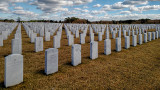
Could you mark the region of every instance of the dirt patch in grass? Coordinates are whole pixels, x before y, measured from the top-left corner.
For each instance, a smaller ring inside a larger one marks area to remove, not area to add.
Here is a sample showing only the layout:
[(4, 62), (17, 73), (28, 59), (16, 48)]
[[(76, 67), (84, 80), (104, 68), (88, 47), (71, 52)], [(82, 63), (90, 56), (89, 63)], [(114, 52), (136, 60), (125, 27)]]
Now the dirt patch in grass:
[[(16, 86), (11, 87), (6, 89), (14, 90), (23, 89), (33, 89), (37, 90), (40, 89), (44, 90), (59, 89), (160, 89), (160, 52), (159, 54), (160, 48), (160, 38), (153, 41), (132, 47), (128, 49), (124, 49), (124, 38), (122, 38), (122, 48), (123, 48), (121, 52), (115, 52), (115, 39), (111, 39), (112, 49), (112, 54), (107, 56), (103, 54), (104, 52), (104, 43), (105, 35), (103, 35), (103, 41), (98, 42), (98, 48), (99, 58), (94, 60), (89, 59), (90, 51), (90, 41), (89, 34), (87, 34), (86, 43), (82, 45), (82, 64), (75, 67), (71, 65), (71, 46), (68, 46), (68, 41), (64, 29), (62, 33), (61, 48), (59, 48), (59, 70), (57, 73), (47, 76), (44, 74), (45, 56), (45, 49), (53, 48), (53, 36), (51, 36), (51, 41), (47, 42), (44, 42), (44, 52), (34, 52), (34, 44), (31, 44), (29, 39), (23, 27), (22, 28), (22, 41), (24, 61), (24, 82)], [(4, 47), (0, 47), (0, 77), (1, 75), (0, 82), (0, 89), (5, 89), (3, 84), (4, 78), (4, 56), (11, 54), (11, 39), (14, 37), (15, 29), (8, 40), (4, 41)], [(74, 38), (74, 43), (79, 44), (80, 42), (80, 38)], [(98, 41), (98, 35), (95, 35), (95, 40)], [(132, 44), (132, 36), (130, 40)]]

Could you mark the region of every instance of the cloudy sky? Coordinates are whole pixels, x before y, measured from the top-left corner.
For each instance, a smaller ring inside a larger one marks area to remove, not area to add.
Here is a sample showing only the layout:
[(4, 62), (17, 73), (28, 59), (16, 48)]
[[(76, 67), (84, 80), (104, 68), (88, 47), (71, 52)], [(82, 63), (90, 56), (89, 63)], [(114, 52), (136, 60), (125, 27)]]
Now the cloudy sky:
[(144, 18), (155, 19), (160, 19), (160, 0), (0, 0), (0, 19), (6, 19), (4, 18), (11, 19), (17, 19), (17, 17), (22, 17), (20, 18), (24, 20), (39, 19), (60, 20), (64, 20), (64, 18), (69, 17), (76, 17), (81, 18), (88, 19), (92, 21), (99, 20), (115, 20), (140, 19)]

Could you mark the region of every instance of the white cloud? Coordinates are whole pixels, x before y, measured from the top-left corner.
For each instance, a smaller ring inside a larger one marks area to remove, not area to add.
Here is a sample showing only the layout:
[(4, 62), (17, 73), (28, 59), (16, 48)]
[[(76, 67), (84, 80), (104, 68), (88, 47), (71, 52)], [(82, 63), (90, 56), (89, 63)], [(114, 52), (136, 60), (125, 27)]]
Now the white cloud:
[(125, 5), (140, 5), (144, 4), (144, 5), (148, 4), (148, 1), (150, 0), (126, 0), (122, 3)]
[(85, 10), (81, 10), (81, 12), (85, 13), (89, 12), (86, 8)]
[(14, 9), (13, 14), (24, 17), (30, 17), (28, 18), (32, 17), (32, 18), (37, 16), (39, 15), (35, 13), (30, 11), (22, 10), (15, 10)]
[(74, 5), (80, 5), (92, 2), (94, 0), (72, 0)]
[(101, 5), (99, 4), (97, 4), (92, 7), (101, 7)]
[(8, 0), (9, 2), (16, 3), (27, 2), (29, 0)]
[(17, 10), (22, 10), (24, 8), (20, 6), (16, 7), (13, 8)]
[(130, 14), (132, 12), (128, 11), (121, 11), (120, 14)]
[(100, 11), (102, 10), (96, 11), (98, 10), (93, 10), (92, 9), (91, 14), (96, 15), (101, 14), (106, 12), (104, 11)]
[(73, 8), (76, 10), (81, 10), (81, 8)]
[(130, 5), (123, 5), (122, 2), (118, 2), (112, 5), (104, 5), (102, 9), (102, 10), (109, 11), (118, 10), (122, 10), (122, 9), (130, 7)]
[(55, 13), (63, 11), (68, 11), (68, 9), (63, 7), (77, 5), (81, 5), (92, 2), (94, 0), (38, 0), (36, 1), (31, 3), (31, 5), (36, 5), (38, 9), (41, 9), (42, 11), (51, 13), (51, 12)]
[(154, 10), (160, 10), (160, 5), (145, 5), (147, 6), (135, 7), (136, 6), (130, 7), (130, 11), (138, 11), (142, 13), (143, 11)]
[(83, 8), (87, 9), (89, 7), (87, 6), (83, 6)]
[(131, 20), (129, 19), (133, 20), (144, 19), (148, 18), (149, 19), (160, 19), (160, 14), (125, 14), (123, 15), (106, 15), (105, 17), (101, 17), (101, 20)]

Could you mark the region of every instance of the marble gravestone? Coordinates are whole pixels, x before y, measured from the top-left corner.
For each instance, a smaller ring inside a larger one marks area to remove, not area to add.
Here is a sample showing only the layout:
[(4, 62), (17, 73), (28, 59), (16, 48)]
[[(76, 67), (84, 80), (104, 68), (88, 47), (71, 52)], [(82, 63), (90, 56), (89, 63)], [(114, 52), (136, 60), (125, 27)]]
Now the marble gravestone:
[(112, 33), (112, 39), (115, 39), (116, 38), (116, 34), (114, 30)]
[(79, 30), (76, 30), (75, 37), (78, 38), (79, 38)]
[(5, 68), (4, 83), (5, 87), (8, 87), (16, 85), (22, 82), (23, 82), (23, 55), (17, 54), (12, 54), (6, 57), (5, 58)]
[(131, 48), (130, 47), (130, 38), (131, 37), (127, 36), (125, 38), (125, 49)]
[(43, 37), (44, 35), (44, 29), (41, 29), (40, 32), (40, 37)]
[(22, 54), (22, 50), (21, 39), (12, 39), (12, 54)]
[(151, 38), (151, 32), (148, 32), (148, 41), (149, 41), (153, 40)]
[(0, 35), (0, 46), (3, 46), (3, 37), (4, 36)]
[(126, 30), (123, 30), (123, 35), (125, 38), (126, 34)]
[(142, 34), (139, 34), (139, 45), (143, 44), (142, 43)]
[(147, 43), (147, 33), (144, 33), (144, 43)]
[(116, 38), (116, 50), (117, 52), (121, 51), (121, 38)]
[(8, 38), (7, 31), (2, 31), (3, 40), (7, 40)]
[(56, 34), (56, 36), (54, 36), (53, 41), (53, 48), (60, 48), (60, 36), (59, 38)]
[(76, 65), (81, 64), (81, 45), (77, 44), (73, 44), (72, 46), (72, 50), (71, 61), (72, 59), (71, 64), (74, 66), (78, 66)]
[(106, 35), (106, 39), (109, 39), (109, 30), (106, 30), (106, 34), (104, 35)]
[(105, 41), (104, 39), (104, 54), (107, 55), (111, 54), (111, 40), (110, 39), (106, 39)]
[(155, 33), (155, 37), (157, 40), (159, 36), (158, 35), (158, 31), (156, 31)]
[(43, 51), (43, 37), (36, 37), (35, 40), (35, 52)]
[(152, 40), (155, 40), (155, 32), (152, 32)]
[(118, 33), (118, 37), (121, 38), (121, 30), (119, 30)]
[(31, 38), (31, 43), (34, 43), (35, 41), (36, 36), (37, 38), (37, 33), (32, 33)]
[(48, 75), (54, 73), (58, 71), (58, 49), (54, 48), (50, 48), (46, 50), (45, 53), (45, 71), (46, 75)]
[(135, 34), (134, 30), (132, 30), (132, 36), (136, 35)]
[(132, 46), (135, 46), (133, 47), (137, 46), (137, 35), (133, 35), (132, 38)]
[(90, 57), (92, 60), (98, 58), (98, 42), (94, 41), (93, 41), (91, 42), (90, 43)]
[(130, 34), (131, 32), (129, 29), (128, 32), (128, 36), (132, 35)]
[(136, 35), (138, 35), (138, 29), (136, 29)]
[(74, 43), (74, 36), (73, 35), (69, 35), (68, 38), (68, 46), (75, 44)]
[(91, 33), (90, 36), (90, 42), (94, 41), (94, 33)]
[(80, 34), (80, 44), (85, 44), (85, 35), (84, 34)]
[(99, 32), (98, 35), (98, 41), (102, 41), (102, 32)]
[(46, 32), (45, 35), (45, 41), (50, 41), (50, 32)]

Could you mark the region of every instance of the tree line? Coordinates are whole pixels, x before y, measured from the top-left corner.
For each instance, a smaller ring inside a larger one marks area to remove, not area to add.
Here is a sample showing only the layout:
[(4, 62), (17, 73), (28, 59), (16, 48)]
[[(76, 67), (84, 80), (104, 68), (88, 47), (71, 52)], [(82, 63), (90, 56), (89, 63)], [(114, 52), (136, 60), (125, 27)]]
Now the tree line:
[(158, 20), (153, 20), (149, 19), (145, 18), (147, 19), (132, 20), (124, 20), (114, 21), (116, 20), (108, 21), (103, 20), (97, 21), (90, 21), (87, 19), (82, 19), (75, 17), (68, 17), (63, 20), (65, 21), (58, 20), (60, 21), (54, 20), (43, 20), (45, 19), (41, 20), (36, 20), (22, 21), (20, 17), (18, 17), (16, 21), (12, 19), (8, 19), (0, 20), (0, 22), (42, 22), (57, 23), (72, 23), (87, 24), (160, 24), (160, 19)]

